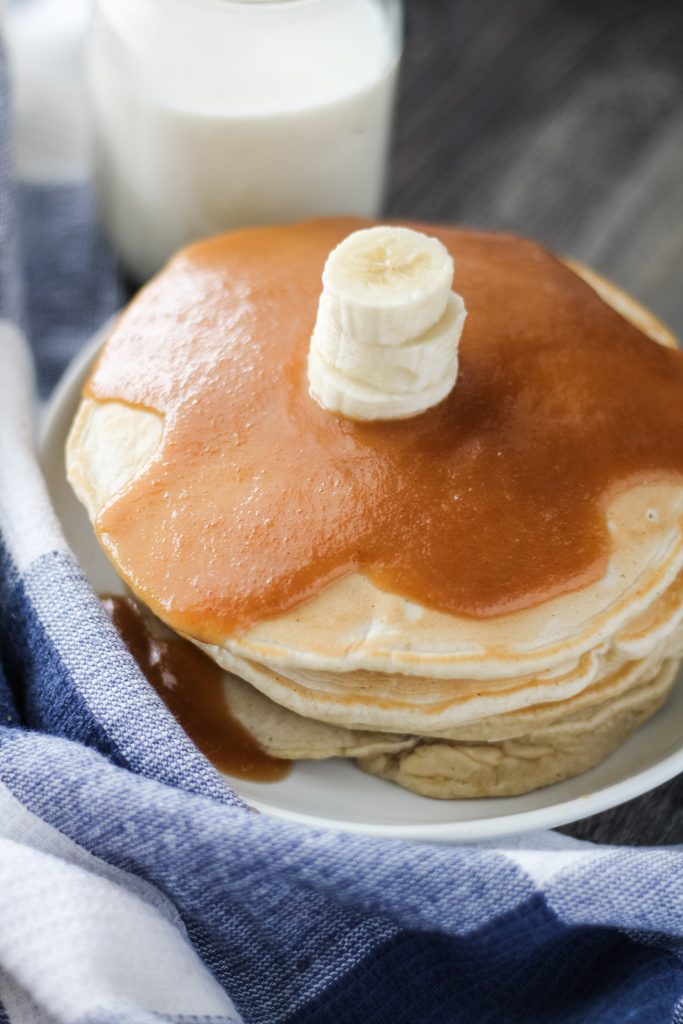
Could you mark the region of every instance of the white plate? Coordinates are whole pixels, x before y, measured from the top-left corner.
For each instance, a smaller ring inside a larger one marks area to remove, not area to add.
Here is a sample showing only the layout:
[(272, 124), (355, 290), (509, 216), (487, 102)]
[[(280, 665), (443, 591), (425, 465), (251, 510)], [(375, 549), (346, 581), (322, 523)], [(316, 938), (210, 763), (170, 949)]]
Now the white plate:
[[(397, 838), (449, 842), (473, 841), (566, 824), (625, 802), (661, 784), (683, 770), (683, 683), (681, 675), (667, 706), (601, 765), (578, 777), (523, 796), (497, 799), (440, 801), (419, 796), (361, 772), (349, 761), (297, 762), (288, 778), (278, 783), (260, 784), (230, 778), (230, 785), (254, 807), (267, 814), (323, 827)], [(72, 364), (56, 391), (44, 417), (41, 460), (50, 493), (70, 545), (81, 562), (94, 589), (100, 593), (122, 590), (119, 579), (98, 545), (87, 516), (66, 482), (63, 456), (66, 437), (86, 374), (101, 340), (101, 333)]]

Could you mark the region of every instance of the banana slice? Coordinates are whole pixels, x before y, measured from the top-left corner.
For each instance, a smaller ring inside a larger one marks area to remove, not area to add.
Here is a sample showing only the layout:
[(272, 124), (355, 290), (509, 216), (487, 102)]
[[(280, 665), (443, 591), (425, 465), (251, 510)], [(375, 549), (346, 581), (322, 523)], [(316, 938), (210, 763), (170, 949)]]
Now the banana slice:
[(454, 262), (445, 247), (436, 239), (407, 228), (382, 226), (351, 233), (329, 256), (323, 272), (323, 286), (316, 323), (310, 342), (308, 367), (309, 393), (323, 408), (356, 420), (389, 420), (416, 416), (444, 399), (455, 385), (458, 369), (458, 346), (467, 313), (462, 298), (451, 290)]
[(312, 342), (326, 361), (343, 375), (362, 385), (397, 394), (420, 392), (440, 384), (450, 373), (466, 315), (465, 305), (461, 297), (451, 291), (447, 300), (446, 310), (440, 320), (415, 340), (401, 345), (381, 345), (360, 343), (352, 336), (341, 334), (330, 314), (326, 293), (322, 294)]
[(438, 384), (420, 391), (397, 394), (362, 384), (343, 374), (324, 358), (314, 342), (309, 349), (308, 373), (310, 395), (325, 409), (354, 420), (367, 421), (400, 419), (412, 417), (441, 402), (451, 391), (455, 383), (458, 367), (457, 351), (453, 352), (446, 372)]
[(327, 314), (331, 329), (337, 333), (352, 337), (356, 342), (377, 345), (399, 345), (419, 337), (443, 316), (451, 290), (454, 270), (452, 257), (441, 242), (420, 232), (400, 227), (380, 226), (353, 232), (330, 253), (323, 272), (323, 285), (328, 307)]

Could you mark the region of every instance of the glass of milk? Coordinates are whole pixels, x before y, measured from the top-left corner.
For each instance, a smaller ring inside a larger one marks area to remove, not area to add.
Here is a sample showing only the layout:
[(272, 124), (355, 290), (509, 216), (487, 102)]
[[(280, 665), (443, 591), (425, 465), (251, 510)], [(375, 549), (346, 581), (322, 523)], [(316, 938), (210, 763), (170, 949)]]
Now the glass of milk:
[(92, 98), (98, 197), (106, 227), (125, 266), (140, 282), (156, 272), (177, 248), (195, 239), (237, 227), (291, 221), (321, 215), (348, 214), (376, 216), (382, 205), (396, 76), (401, 47), (401, 0), (95, 0), (87, 47), (88, 76)]

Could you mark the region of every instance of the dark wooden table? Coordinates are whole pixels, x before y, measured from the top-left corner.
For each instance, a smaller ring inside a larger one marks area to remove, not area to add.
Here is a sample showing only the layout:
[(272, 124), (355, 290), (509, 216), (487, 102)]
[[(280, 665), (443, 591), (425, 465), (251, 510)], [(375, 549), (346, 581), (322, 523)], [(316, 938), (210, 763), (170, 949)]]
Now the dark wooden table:
[[(637, 0), (407, 0), (405, 56), (396, 127), (396, 140), (387, 213), (506, 230), (535, 237), (557, 251), (587, 262), (645, 302), (683, 338), (683, 0), (664, 2)], [(683, 843), (683, 775), (652, 794), (563, 830), (580, 837), (612, 842)]]

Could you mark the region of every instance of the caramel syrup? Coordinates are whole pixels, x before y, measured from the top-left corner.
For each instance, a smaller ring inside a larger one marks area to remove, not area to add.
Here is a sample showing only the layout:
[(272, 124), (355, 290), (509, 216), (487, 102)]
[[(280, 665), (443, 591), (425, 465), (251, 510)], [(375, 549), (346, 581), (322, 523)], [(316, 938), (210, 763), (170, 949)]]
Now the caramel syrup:
[(651, 341), (604, 302), (589, 285), (539, 245), (510, 236), (422, 226), (446, 245), (456, 260), (455, 286), (468, 306), (456, 386), (443, 403), (410, 420), (360, 424), (324, 411), (308, 396), (306, 362), (326, 256), (343, 237), (366, 222), (338, 219), (234, 233), (187, 248), (137, 296), (116, 325), (86, 388), (87, 395), (157, 410), (166, 420), (158, 456), (99, 515), (96, 525), (101, 541), (133, 589), (172, 626), (211, 642), (295, 607), (344, 574), (363, 571), (380, 587), (442, 612), (486, 618), (521, 609), (589, 584), (604, 572), (609, 550), (605, 505), (618, 487), (683, 475), (683, 355)]
[(174, 634), (138, 606), (135, 600), (127, 596), (107, 595), (101, 600), (115, 627), (146, 678), (184, 730), (199, 749), (220, 771), (235, 777), (261, 782), (270, 782), (282, 779), (288, 772), (292, 762), (272, 757), (262, 750), (248, 731), (231, 713), (222, 695), (224, 676), (222, 669), (192, 643)]

